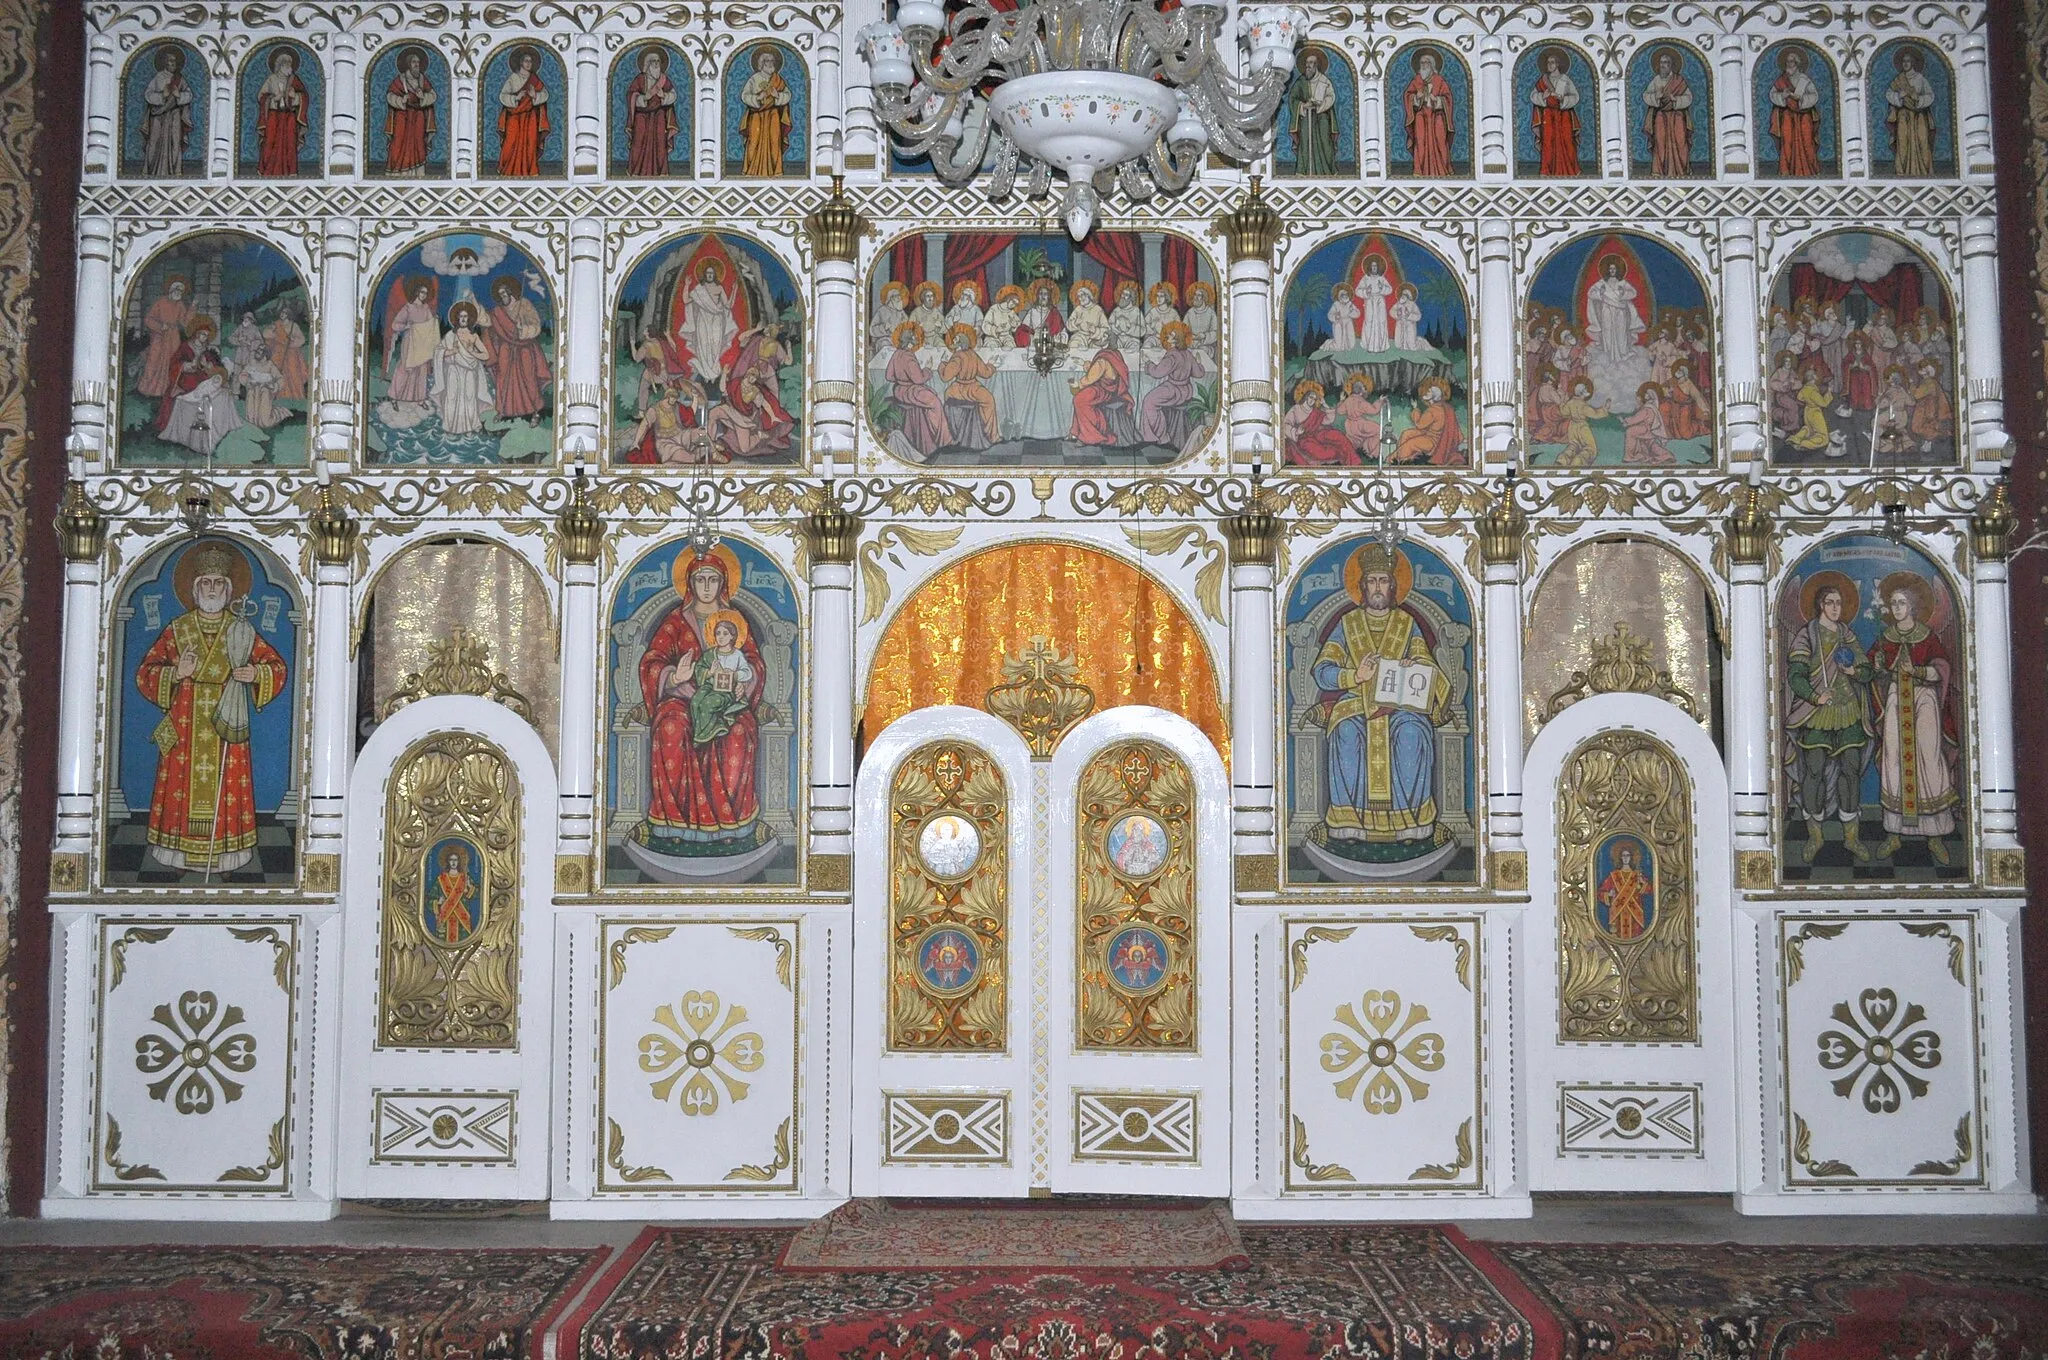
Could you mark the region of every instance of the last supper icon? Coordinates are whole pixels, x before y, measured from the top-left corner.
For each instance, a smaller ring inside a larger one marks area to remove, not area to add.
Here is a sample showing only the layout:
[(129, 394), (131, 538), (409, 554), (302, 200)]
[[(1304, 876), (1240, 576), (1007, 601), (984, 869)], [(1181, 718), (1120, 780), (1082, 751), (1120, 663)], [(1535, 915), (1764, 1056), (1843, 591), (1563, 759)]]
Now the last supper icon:
[(1168, 970), (1169, 950), (1163, 936), (1148, 927), (1130, 926), (1116, 933), (1109, 942), (1106, 953), (1110, 980), (1119, 990), (1140, 995), (1151, 992), (1163, 984)]
[(942, 813), (927, 820), (919, 831), (918, 854), (924, 868), (934, 878), (952, 880), (962, 878), (974, 868), (981, 855), (980, 832), (972, 821), (956, 813)]
[(915, 958), (917, 970), (926, 992), (943, 997), (959, 995), (973, 987), (978, 979), (980, 964), (979, 947), (968, 933), (956, 927), (942, 926), (929, 931), (918, 944)]
[(1169, 841), (1165, 828), (1156, 818), (1144, 813), (1130, 813), (1113, 823), (1105, 838), (1105, 848), (1110, 864), (1126, 878), (1143, 879), (1158, 873), (1166, 864), (1169, 852)]

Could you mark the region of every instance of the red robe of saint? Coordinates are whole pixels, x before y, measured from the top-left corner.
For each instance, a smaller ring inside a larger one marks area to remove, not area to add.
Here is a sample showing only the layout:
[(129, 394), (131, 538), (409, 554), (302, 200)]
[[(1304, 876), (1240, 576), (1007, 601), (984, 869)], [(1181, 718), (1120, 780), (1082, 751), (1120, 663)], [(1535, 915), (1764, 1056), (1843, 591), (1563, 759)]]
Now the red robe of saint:
[[(751, 636), (740, 647), (754, 676), (741, 695), (746, 706), (732, 715), (732, 727), (723, 735), (701, 744), (695, 740), (688, 696), (680, 692), (707, 643), (688, 602), (670, 611), (655, 630), (638, 670), (650, 720), (651, 799), (647, 820), (656, 835), (703, 841), (738, 840), (753, 827), (759, 815), (756, 776), (759, 735), (757, 706), (765, 684), (766, 666)], [(673, 665), (677, 682), (664, 693), (662, 676)]]
[[(1532, 120), (1539, 152), (1539, 173), (1544, 176), (1574, 177), (1581, 174), (1578, 145), (1580, 118), (1576, 109), (1537, 106), (1532, 108)], [(1551, 86), (1547, 76), (1536, 82), (1534, 93), (1537, 98), (1547, 97)]]
[[(1406, 129), (1413, 162), (1412, 173), (1419, 177), (1443, 177), (1451, 175), (1451, 149), (1455, 125), (1455, 111), (1450, 84), (1438, 73), (1426, 78), (1419, 76), (1411, 80), (1403, 97), (1406, 114)], [(1425, 107), (1441, 99), (1441, 107)]]
[[(1774, 106), (1770, 115), (1769, 129), (1779, 148), (1778, 174), (1788, 177), (1819, 177), (1822, 173), (1819, 148), (1819, 108), (1801, 110), (1787, 106)], [(1792, 85), (1788, 78), (1780, 76), (1772, 88), (1780, 94), (1789, 94)]]
[(667, 174), (674, 141), (680, 126), (674, 103), (676, 92), (673, 83), (666, 76), (652, 77), (643, 71), (629, 85), (626, 98), (629, 129), (627, 173), (632, 176), (654, 177)]
[(288, 84), (290, 98), (274, 107), (268, 97), (263, 98), (258, 113), (258, 175), (271, 177), (288, 177), (300, 174), (300, 143), (307, 125), (308, 93), (302, 81), (293, 75)]
[(498, 123), (501, 142), (497, 174), (505, 177), (538, 176), (540, 154), (551, 128), (548, 109), (545, 103), (536, 102), (535, 95), (541, 88), (538, 77), (530, 75), (512, 106), (501, 106)]
[(1117, 350), (1103, 349), (1097, 353), (1082, 384), (1075, 392), (1070, 438), (1084, 444), (1100, 446), (1123, 446), (1136, 441), (1129, 436), (1132, 402), (1128, 364)]
[(386, 132), (387, 136), (386, 174), (420, 173), (427, 164), (430, 141), (436, 129), (436, 109), (427, 101), (433, 97), (433, 87), (423, 79), (415, 85), (402, 73), (387, 88)]

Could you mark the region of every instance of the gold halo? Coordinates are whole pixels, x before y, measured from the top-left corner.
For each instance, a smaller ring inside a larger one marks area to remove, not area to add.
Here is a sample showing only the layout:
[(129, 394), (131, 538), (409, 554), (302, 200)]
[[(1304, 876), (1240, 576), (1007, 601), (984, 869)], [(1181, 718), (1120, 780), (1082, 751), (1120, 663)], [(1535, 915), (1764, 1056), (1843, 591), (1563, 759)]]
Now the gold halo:
[(1844, 621), (1854, 618), (1860, 606), (1860, 591), (1853, 580), (1839, 571), (1825, 570), (1814, 573), (1802, 584), (1800, 596), (1801, 618), (1809, 622), (1817, 617), (1817, 596), (1822, 588), (1832, 587), (1840, 591), (1842, 595)]
[(249, 595), (253, 585), (253, 572), (247, 557), (240, 549), (223, 539), (209, 538), (195, 542), (180, 554), (172, 572), (172, 587), (176, 597), (187, 610), (196, 608), (192, 595), (193, 582), (198, 577), (202, 557), (210, 558), (223, 553), (228, 557), (227, 574), (231, 584), (232, 599), (240, 599)]
[(1344, 568), (1344, 580), (1346, 591), (1357, 605), (1364, 605), (1362, 585), (1364, 573), (1363, 557), (1372, 547), (1381, 547), (1391, 555), (1393, 564), (1394, 597), (1391, 605), (1398, 607), (1412, 590), (1414, 569), (1407, 555), (1372, 538), (1350, 553)]
[(735, 553), (727, 546), (718, 543), (700, 557), (694, 548), (686, 545), (678, 553), (672, 568), (672, 582), (680, 597), (687, 601), (690, 597), (689, 579), (696, 567), (706, 563), (715, 565), (725, 576), (725, 599), (729, 600), (739, 587), (741, 576), (740, 564)]
[(715, 633), (721, 623), (732, 624), (736, 631), (734, 647), (742, 647), (749, 641), (751, 631), (747, 620), (739, 611), (729, 608), (723, 608), (713, 613), (706, 622), (705, 639), (715, 646)]
[(1916, 622), (1931, 628), (1935, 609), (1934, 591), (1925, 578), (1911, 571), (1896, 571), (1884, 577), (1879, 586), (1879, 600), (1886, 603), (1895, 592), (1903, 590), (1912, 597), (1916, 612)]

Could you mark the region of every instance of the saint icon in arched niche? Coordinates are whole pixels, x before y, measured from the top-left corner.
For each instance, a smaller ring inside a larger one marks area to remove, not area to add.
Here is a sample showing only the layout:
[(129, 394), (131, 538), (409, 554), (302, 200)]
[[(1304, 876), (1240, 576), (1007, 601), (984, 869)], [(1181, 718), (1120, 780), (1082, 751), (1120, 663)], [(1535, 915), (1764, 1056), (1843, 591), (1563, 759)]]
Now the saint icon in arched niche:
[(281, 39), (259, 45), (243, 64), (240, 79), (239, 174), (271, 178), (318, 178), (322, 172), (324, 113), (324, 83), (319, 62), (308, 48), (294, 41)]
[(795, 822), (802, 779), (797, 711), (800, 626), (794, 589), (780, 567), (750, 544), (729, 540), (701, 550), (687, 542), (658, 547), (635, 564), (613, 605), (610, 650), (606, 876), (610, 883), (736, 884), (796, 882)]
[(1641, 178), (1674, 179), (1712, 177), (1715, 165), (1713, 150), (1714, 126), (1711, 79), (1705, 60), (1689, 45), (1669, 41), (1656, 43), (1636, 55), (1628, 67), (1629, 149), (1631, 175)]
[(1625, 943), (1644, 937), (1656, 923), (1655, 857), (1650, 848), (1638, 835), (1618, 834), (1603, 839), (1594, 855), (1594, 918), (1601, 931), (1614, 940)]
[(1579, 49), (1562, 43), (1548, 43), (1532, 48), (1517, 61), (1514, 74), (1515, 104), (1520, 111), (1514, 119), (1517, 174), (1526, 177), (1560, 178), (1597, 177), (1601, 174), (1598, 83), (1591, 64)]
[(1280, 178), (1329, 178), (1354, 177), (1358, 174), (1357, 83), (1351, 66), (1341, 53), (1326, 45), (1309, 43), (1301, 50), (1291, 84), (1285, 96), (1275, 136), (1274, 173)]
[(368, 141), (367, 174), (395, 178), (444, 178), (449, 170), (449, 135), (447, 99), (450, 84), (446, 61), (432, 45), (408, 40), (387, 46), (371, 62), (367, 79), (364, 124)]
[(788, 266), (763, 245), (736, 234), (695, 233), (658, 245), (633, 266), (621, 287), (613, 322), (612, 456), (615, 462), (661, 466), (714, 463), (787, 464), (798, 460), (801, 448), (806, 334), (801, 296)]
[(1964, 781), (1965, 657), (1957, 596), (1943, 571), (1918, 548), (1869, 533), (1828, 539), (1807, 551), (1789, 571), (1778, 599), (1779, 702), (1786, 882), (1806, 885), (1967, 881), (1971, 874), (1967, 786)]
[(498, 49), (486, 64), (479, 85), (479, 174), (485, 177), (506, 178), (560, 177), (564, 172), (568, 113), (566, 80), (560, 56), (539, 42), (519, 42)]
[(1442, 556), (1419, 543), (1370, 537), (1332, 544), (1307, 562), (1289, 594), (1285, 617), (1287, 697), (1286, 797), (1289, 878), (1295, 882), (1475, 882), (1474, 817), (1477, 777), (1473, 756), (1473, 616), (1466, 588)]
[(144, 561), (121, 599), (118, 684), (112, 697), (114, 749), (104, 876), (111, 885), (178, 885), (211, 881), (288, 887), (294, 880), (295, 814), (280, 815), (287, 798), (295, 800), (298, 606), (281, 568), (258, 551), (226, 538), (210, 536), (171, 546)]
[(1754, 125), (1757, 131), (1756, 173), (1763, 178), (1820, 178), (1837, 176), (1841, 171), (1837, 85), (1833, 66), (1818, 49), (1807, 43), (1788, 40), (1767, 48), (1758, 61), (1753, 78)]
[(123, 79), (119, 160), (121, 176), (156, 179), (204, 177), (209, 109), (209, 84), (205, 63), (195, 48), (177, 40), (161, 39), (142, 46), (128, 62)]
[(756, 178), (809, 177), (809, 76), (802, 60), (787, 44), (763, 39), (741, 48), (727, 66), (724, 91), (725, 173), (728, 177)]
[(1870, 136), (1873, 175), (1902, 178), (1929, 178), (1955, 175), (1957, 167), (1953, 105), (1953, 75), (1944, 56), (1933, 45), (1914, 39), (1900, 39), (1880, 48), (1870, 66)]
[(1544, 261), (1530, 289), (1524, 317), (1523, 346), (1526, 445), (1531, 466), (1580, 467), (1599, 465), (1707, 465), (1714, 461), (1714, 331), (1705, 288), (1688, 262), (1668, 245), (1634, 233), (1613, 233), (1574, 240)]
[(612, 66), (609, 93), (609, 173), (614, 177), (644, 178), (689, 177), (692, 173), (693, 86), (688, 61), (672, 44), (652, 41), (629, 47)]
[(1395, 177), (1438, 178), (1470, 176), (1473, 169), (1471, 117), (1471, 76), (1463, 58), (1444, 44), (1419, 44), (1397, 51), (1387, 69), (1388, 173)]

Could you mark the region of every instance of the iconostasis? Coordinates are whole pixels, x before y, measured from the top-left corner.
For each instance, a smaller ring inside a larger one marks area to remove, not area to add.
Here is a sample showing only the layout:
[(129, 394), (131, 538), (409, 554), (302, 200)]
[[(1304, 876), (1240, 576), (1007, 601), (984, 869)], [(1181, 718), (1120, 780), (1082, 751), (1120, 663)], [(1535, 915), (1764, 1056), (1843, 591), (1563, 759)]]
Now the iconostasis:
[(1268, 1217), (1526, 1214), (1532, 1190), (1720, 1191), (1752, 1213), (2030, 1210), (2015, 1062), (2019, 895), (2005, 581), (2009, 536), (1984, 4), (1751, 11), (1309, 5), (1267, 156), (1208, 159), (1185, 193), (1105, 204), (1079, 241), (1033, 185), (991, 204), (883, 129), (865, 51), (878, 3), (736, 3), (717, 11), (654, 4), (185, 10), (144, 2), (91, 7), (77, 285), (53, 963), (52, 1216), (324, 1217), (345, 1197), (548, 1199), (559, 1216), (806, 1216), (854, 1194), (1198, 1193)]

